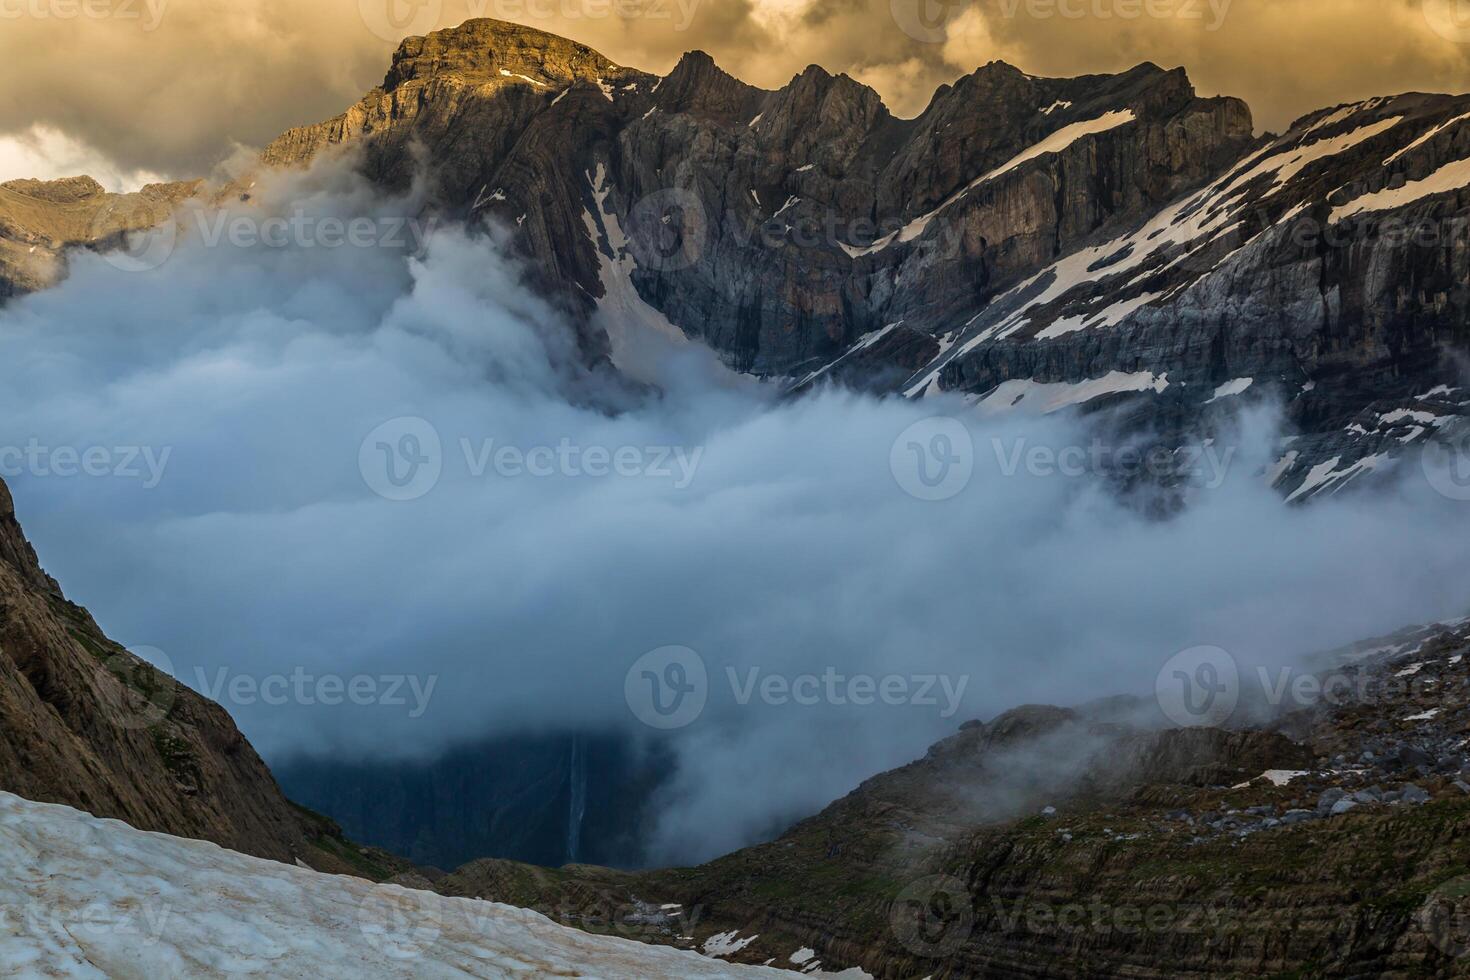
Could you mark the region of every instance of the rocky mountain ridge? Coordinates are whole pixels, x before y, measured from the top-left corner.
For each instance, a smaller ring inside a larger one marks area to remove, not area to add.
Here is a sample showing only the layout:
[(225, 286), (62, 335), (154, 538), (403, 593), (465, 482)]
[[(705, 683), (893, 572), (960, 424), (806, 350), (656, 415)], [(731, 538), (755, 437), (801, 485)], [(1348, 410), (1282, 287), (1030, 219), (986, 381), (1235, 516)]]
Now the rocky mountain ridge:
[(569, 310), (588, 358), (603, 359), (628, 320), (703, 340), (733, 368), (798, 390), (829, 382), (917, 398), (952, 391), (989, 411), (1126, 408), (1130, 425), (1175, 445), (1251, 399), (1282, 404), (1290, 437), (1268, 477), (1295, 502), (1338, 490), (1430, 442), (1454, 443), (1470, 432), (1463, 365), (1470, 277), (1470, 97), (1410, 94), (1326, 109), (1302, 118), (1281, 136), (1254, 137), (1249, 107), (1233, 97), (1199, 98), (1184, 71), (1145, 64), (1117, 75), (1050, 80), (995, 62), (939, 89), (919, 117), (897, 119), (869, 87), (812, 65), (775, 92), (747, 85), (692, 51), (665, 78), (616, 64), (586, 46), (520, 25), (484, 19), (402, 42), (381, 85), (335, 119), (287, 131), (263, 152), (264, 165), (295, 168), (349, 146), (358, 168), (387, 189), (424, 179), (437, 216), (492, 227), (529, 264), (533, 283)]
[(0, 301), (54, 285), (64, 275), (66, 251), (76, 246), (105, 252), (127, 247), (127, 234), (148, 231), (166, 219), (176, 206), (198, 191), (200, 181), (149, 185), (131, 194), (110, 194), (89, 176), (47, 181), (24, 179), (0, 183)]
[(406, 866), (392, 856), (351, 845), (329, 820), (292, 805), (281, 793), (267, 767), (224, 710), (108, 638), (84, 609), (66, 599), (56, 582), (44, 572), (19, 526), (9, 489), (0, 480), (0, 789), (37, 801), (64, 804), (103, 817), (125, 820), (136, 828), (207, 840), (243, 853), (289, 863), (300, 862), (325, 871), (385, 878)]
[[(1467, 216), (1470, 98), (1420, 95), (1376, 99), (1310, 114), (1280, 137), (1254, 138), (1248, 107), (1232, 98), (1199, 99), (1184, 72), (1146, 64), (1119, 75), (1045, 80), (995, 62), (939, 90), (920, 117), (896, 119), (870, 88), (812, 65), (777, 92), (746, 86), (694, 51), (664, 79), (612, 65), (581, 46), (502, 22), (478, 21), (404, 43), (383, 86), (339, 119), (286, 134), (265, 152), (268, 163), (299, 166), (334, 144), (362, 144), (366, 172), (392, 185), (425, 168), (439, 209), (456, 218), (498, 222), (538, 270), (543, 283), (591, 320), (633, 316), (704, 340), (734, 368), (800, 388), (828, 381), (917, 397), (944, 391), (966, 394), (987, 410), (1144, 402), (1133, 409), (1149, 428), (1196, 425), (1246, 397), (1283, 402), (1295, 438), (1270, 476), (1294, 500), (1338, 489), (1416, 445), (1460, 431), (1468, 394), (1454, 353), (1466, 345)], [(602, 329), (588, 328), (592, 348), (606, 349)]]
[(801, 970), (858, 968), (877, 978), (1355, 976), (1466, 976), (1470, 910), (1470, 664), (1470, 619), (1411, 630), (1317, 658), (1321, 697), (1278, 704), (1265, 718), (1246, 707), (1230, 728), (1156, 728), (1142, 702), (1118, 697), (1071, 709), (1033, 705), (967, 725), (914, 763), (875, 778), (777, 839), (697, 868), (629, 874), (580, 866), (553, 871), (494, 861), (474, 862), (432, 885), (445, 896), (473, 896), (530, 907), (582, 928), (701, 950), (710, 955)]

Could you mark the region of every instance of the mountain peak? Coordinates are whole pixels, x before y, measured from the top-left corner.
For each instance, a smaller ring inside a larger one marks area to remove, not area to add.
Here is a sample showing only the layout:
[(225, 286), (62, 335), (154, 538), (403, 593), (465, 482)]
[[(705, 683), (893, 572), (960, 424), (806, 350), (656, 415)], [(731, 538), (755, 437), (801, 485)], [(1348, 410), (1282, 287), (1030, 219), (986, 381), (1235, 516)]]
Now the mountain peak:
[(996, 59), (989, 62), (975, 70), (972, 74), (976, 75), (987, 74), (1006, 74), (1033, 77), (1016, 66), (1003, 60)]
[(683, 55), (675, 67), (658, 86), (657, 103), (665, 112), (688, 112), (728, 121), (746, 121), (759, 111), (759, 105), (768, 93), (741, 81), (720, 68), (709, 54), (701, 50), (693, 50)]
[(510, 74), (546, 82), (592, 80), (623, 70), (596, 50), (563, 37), (523, 25), (481, 17), (431, 34), (405, 38), (395, 53), (382, 88), (390, 92), (407, 81), (445, 75), (456, 76), (471, 82), (496, 81)]
[(719, 70), (713, 56), (701, 49), (691, 49), (682, 55), (674, 70), (675, 73), (681, 69), (689, 70), (700, 69), (707, 67)]
[(50, 590), (55, 584), (41, 570), (36, 554), (24, 535), (17, 521), (12, 496), (4, 481), (0, 479), (0, 563), (8, 564), (22, 579), (35, 587)]
[[(1122, 74), (1129, 75), (1152, 74), (1166, 74), (1170, 72), (1152, 61), (1145, 60)], [(1181, 66), (1171, 71), (1183, 72), (1185, 70)]]

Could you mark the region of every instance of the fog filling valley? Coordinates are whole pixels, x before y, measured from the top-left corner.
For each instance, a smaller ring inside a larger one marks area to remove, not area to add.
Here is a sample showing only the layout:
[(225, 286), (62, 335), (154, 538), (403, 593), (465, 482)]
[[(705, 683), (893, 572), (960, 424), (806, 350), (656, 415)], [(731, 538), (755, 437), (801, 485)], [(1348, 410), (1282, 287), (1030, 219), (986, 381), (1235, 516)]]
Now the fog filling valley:
[[(825, 389), (797, 399), (724, 371), (707, 351), (642, 343), (633, 373), (658, 381), (647, 391), (577, 367), (572, 329), (488, 235), (445, 226), (428, 232), (421, 249), (213, 244), (191, 228), (161, 267), (137, 272), (87, 252), (74, 253), (66, 283), (0, 309), (0, 446), (31, 448), (27, 463), (3, 471), (45, 566), (110, 634), (226, 706), (269, 762), (302, 754), (350, 759), (430, 758), (452, 746), (503, 734), (593, 732), (664, 741), (678, 758), (647, 832), (651, 861), (690, 863), (734, 849), (820, 808), (875, 773), (910, 761), (962, 723), (1026, 703), (1072, 703), (1119, 693), (1147, 694), (1173, 654), (1198, 644), (1222, 647), (1244, 663), (1272, 663), (1466, 610), (1470, 507), (1435, 495), (1412, 458), (1379, 489), (1288, 508), (1262, 477), (1280, 445), (1275, 415), (1263, 407), (1242, 415), (1220, 478), (1192, 491), (1185, 510), (1164, 521), (1123, 503), (1095, 476), (1060, 476), (1013, 465), (1031, 447), (1089, 446), (1091, 427), (1075, 416), (980, 416), (956, 398), (912, 402)], [(974, 477), (950, 500), (925, 500), (904, 491), (889, 464), (896, 439), (918, 421), (948, 414), (964, 420), (974, 446)], [(630, 708), (624, 681), (641, 656), (669, 645), (695, 650), (708, 671), (708, 705), (690, 725), (668, 733), (649, 728)], [(416, 199), (384, 200), (342, 170), (265, 180), (252, 208), (296, 209), (316, 218), (417, 214)], [(440, 444), (438, 482), (420, 496), (366, 476), (378, 451), (428, 452), (430, 431)], [(266, 698), (267, 679), (329, 676), (372, 683), (381, 703), (328, 705), (318, 695)], [(60, 450), (106, 450), (113, 476), (56, 476)], [(900, 679), (906, 704), (854, 704), (854, 678)], [(770, 676), (820, 694), (801, 703), (761, 693)]]

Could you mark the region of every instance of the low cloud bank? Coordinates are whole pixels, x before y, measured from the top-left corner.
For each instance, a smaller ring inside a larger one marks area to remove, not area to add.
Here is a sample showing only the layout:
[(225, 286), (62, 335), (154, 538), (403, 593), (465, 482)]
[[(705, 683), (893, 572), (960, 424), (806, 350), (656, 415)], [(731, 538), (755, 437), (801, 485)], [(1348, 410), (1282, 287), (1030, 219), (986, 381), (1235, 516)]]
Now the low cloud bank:
[[(864, 777), (910, 760), (963, 722), (1028, 702), (1068, 703), (1121, 692), (1147, 693), (1164, 663), (1185, 647), (1217, 645), (1246, 663), (1268, 663), (1465, 609), (1470, 506), (1443, 499), (1414, 471), (1383, 491), (1288, 509), (1260, 478), (1277, 436), (1269, 413), (1242, 417), (1227, 467), (1166, 522), (1120, 503), (1097, 478), (1014, 464), (1017, 448), (1089, 446), (1095, 434), (1075, 418), (978, 417), (958, 402), (882, 400), (829, 390), (791, 402), (724, 376), (705, 352), (674, 350), (652, 359), (664, 392), (628, 405), (626, 390), (573, 367), (571, 332), (489, 240), (446, 227), (406, 245), (322, 247), (308, 239), (240, 247), (186, 236), (158, 269), (134, 273), (81, 253), (65, 285), (0, 309), (0, 448), (24, 520), (49, 568), (118, 640), (151, 650), (185, 682), (221, 700), (267, 757), (426, 758), (468, 740), (510, 733), (592, 731), (668, 741), (679, 758), (650, 836), (655, 857), (695, 861), (750, 841), (852, 789)], [(320, 172), (258, 188), (260, 198), (311, 216), (385, 220), (417, 212), (414, 200), (381, 201), (350, 176)], [(968, 442), (971, 475), (950, 495), (939, 467)], [(964, 423), (925, 423), (939, 413)]]

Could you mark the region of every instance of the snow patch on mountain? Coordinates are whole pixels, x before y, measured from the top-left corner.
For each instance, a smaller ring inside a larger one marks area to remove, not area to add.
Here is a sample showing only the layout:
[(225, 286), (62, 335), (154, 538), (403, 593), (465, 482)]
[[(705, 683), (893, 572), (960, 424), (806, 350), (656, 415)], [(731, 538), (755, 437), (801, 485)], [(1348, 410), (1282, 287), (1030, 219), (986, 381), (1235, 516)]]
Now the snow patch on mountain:
[(1429, 142), (1440, 134), (1453, 128), (1463, 122), (1470, 119), (1470, 112), (1454, 117), (1432, 128), (1410, 143), (1387, 158), (1384, 162), (1385, 167), (1395, 162), (1419, 147)]
[(546, 83), (520, 73), (514, 73), (506, 69), (500, 69), (500, 75), (504, 77), (523, 80), (533, 85), (541, 87), (547, 87)]
[(1090, 312), (1059, 319), (1036, 335), (1037, 340), (1052, 339), (1080, 329), (1110, 327), (1116, 325), (1137, 310), (1146, 306), (1163, 296), (1163, 292), (1145, 292), (1128, 299), (1116, 301), (1101, 311), (1096, 313)]
[(712, 956), (728, 956), (739, 952), (760, 938), (758, 934), (743, 938), (739, 937), (738, 930), (711, 936), (705, 943), (703, 948), (706, 954)]
[(692, 952), (593, 935), (559, 925), (534, 912), (488, 902), (450, 898), (344, 876), (333, 876), (231, 852), (209, 843), (138, 831), (120, 822), (98, 819), (68, 807), (35, 803), (0, 792), (0, 852), (5, 863), (0, 892), (0, 974), (114, 980), (154, 980), (161, 977), (217, 978), (235, 975), (380, 978), (484, 978), (594, 976), (608, 980), (671, 980), (786, 976), (784, 971), (724, 963)]
[(1335, 493), (1362, 474), (1379, 469), (1390, 462), (1388, 454), (1375, 454), (1350, 463), (1343, 468), (1343, 457), (1337, 456), (1314, 467), (1309, 471), (1302, 484), (1286, 498), (1289, 503), (1307, 499), (1325, 491)]
[(688, 345), (688, 337), (663, 314), (643, 300), (631, 278), (636, 262), (628, 247), (628, 240), (618, 217), (606, 204), (610, 189), (604, 164), (598, 163), (594, 174), (587, 175), (592, 197), (598, 209), (598, 217), (584, 210), (583, 219), (588, 236), (597, 247), (603, 297), (597, 301), (600, 319), (609, 336), (612, 360), (621, 367), (625, 366), (626, 356), (632, 343), (631, 328), (642, 328), (666, 339), (675, 346)]
[[(1383, 99), (1342, 107), (1307, 126), (1288, 132), (1203, 188), (1167, 206), (1130, 233), (1076, 251), (1002, 294), (964, 326), (968, 334), (954, 349), (941, 354), (904, 386), (909, 398), (933, 389), (943, 368), (989, 342), (1010, 339), (1031, 328), (1037, 340), (1053, 340), (1081, 330), (1116, 327), (1138, 311), (1175, 296), (1187, 286), (1232, 260), (1260, 237), (1239, 234), (1228, 254), (1216, 255), (1207, 250), (1244, 227), (1240, 218), (1248, 209), (1286, 190), (1303, 171), (1386, 133), (1404, 121), (1402, 114), (1367, 122), (1334, 135), (1317, 135), (1347, 123), (1364, 112), (1382, 107)], [(1175, 277), (1165, 290), (1145, 289), (1145, 281), (1168, 273)], [(1287, 214), (1301, 213), (1307, 203), (1300, 200)], [(1066, 127), (1053, 136), (1059, 139), (1073, 127)], [(995, 176), (994, 170), (976, 183)], [(1089, 127), (1100, 120), (1077, 125)]]
[(1367, 194), (1334, 209), (1330, 219), (1333, 224), (1361, 214), (1395, 209), (1424, 198), (1460, 189), (1470, 183), (1470, 157), (1447, 164), (1421, 180), (1407, 182), (1401, 186)]
[(1238, 378), (1222, 384), (1216, 388), (1212, 396), (1206, 404), (1217, 402), (1223, 399), (1240, 395), (1250, 388), (1254, 382), (1254, 378)]
[(976, 178), (964, 187), (952, 194), (932, 210), (912, 220), (900, 229), (865, 247), (841, 246), (853, 258), (871, 254), (887, 248), (895, 242), (909, 242), (922, 235), (934, 218), (978, 187), (1010, 172), (1030, 161), (1049, 154), (1060, 153), (1082, 138), (1099, 134), (1136, 121), (1136, 114), (1130, 109), (1107, 112), (1099, 117), (1065, 126), (988, 172)]
[(1028, 379), (1015, 379), (1003, 383), (979, 401), (978, 406), (983, 413), (990, 414), (1020, 408), (1047, 414), (1075, 405), (1080, 405), (1106, 395), (1150, 391), (1161, 393), (1168, 387), (1167, 375), (1155, 375), (1150, 372), (1125, 373), (1114, 371), (1103, 377), (1076, 383), (1043, 383)]
[(1368, 123), (1342, 134), (1309, 142), (1299, 142), (1289, 148), (1270, 152), (1282, 144), (1285, 138), (1263, 152), (1264, 156), (1258, 156), (1255, 163), (1236, 172), (1236, 176), (1221, 188), (1220, 195), (1227, 197), (1244, 188), (1260, 177), (1271, 175), (1273, 189), (1262, 197), (1268, 197), (1313, 164), (1345, 152), (1395, 127), (1403, 120), (1403, 116), (1393, 116), (1373, 123)]
[(888, 324), (878, 330), (866, 334), (833, 361), (809, 373), (797, 383), (796, 387), (804, 386), (816, 380), (855, 354), (868, 349), (900, 326), (904, 321), (900, 320)]
[(1292, 770), (1268, 770), (1261, 775), (1277, 787), (1285, 786), (1291, 783), (1294, 779), (1309, 775), (1308, 771)]

